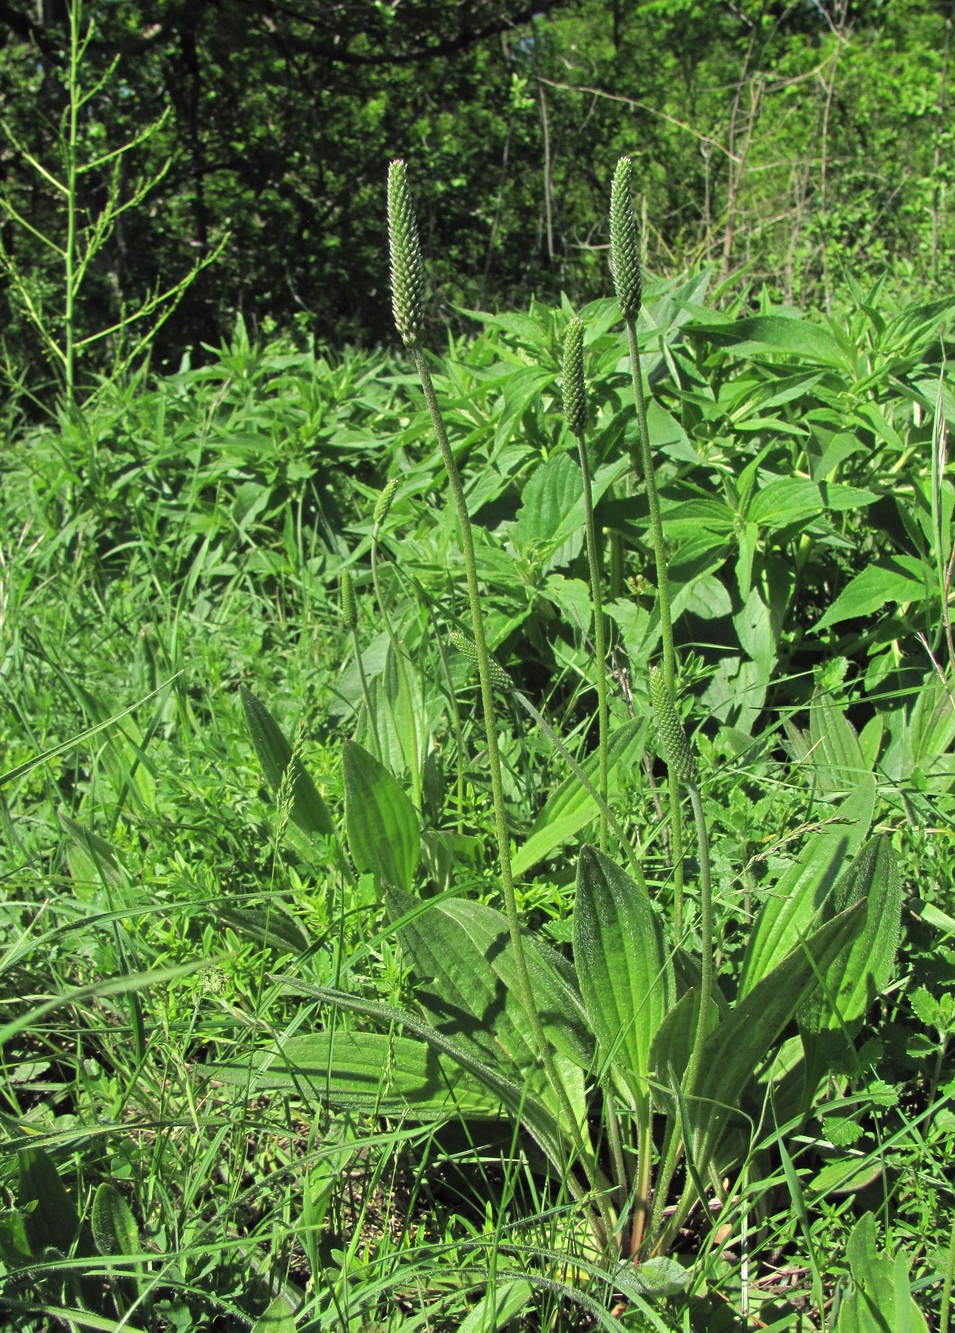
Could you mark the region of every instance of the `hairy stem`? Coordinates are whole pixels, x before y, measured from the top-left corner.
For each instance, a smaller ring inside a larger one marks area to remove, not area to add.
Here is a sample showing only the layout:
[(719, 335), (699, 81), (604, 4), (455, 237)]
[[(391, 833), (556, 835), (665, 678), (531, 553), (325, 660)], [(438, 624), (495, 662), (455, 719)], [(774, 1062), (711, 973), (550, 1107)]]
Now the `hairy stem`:
[[(642, 470), (648, 502), (656, 571), (657, 592), (663, 651), (663, 677), (671, 699), (675, 699), (675, 657), (670, 604), (666, 548), (648, 432), (645, 395), (643, 388), (638, 339), (635, 316), (626, 319), (634, 396), (636, 404)], [(669, 796), (674, 885), (673, 923), (676, 942), (680, 942), (683, 930), (683, 830), (678, 781), (671, 772), (669, 778)]]
[[(596, 1164), (589, 1161), (576, 1115), (555, 1065), (552, 1051), (541, 1022), (528, 973), (511, 867), (510, 847), (507, 829), (492, 677), (483, 619), (472, 531), (462, 481), (447, 435), (428, 366), (422, 348), (416, 344), (412, 351), (445, 467), (459, 524), (481, 691), (490, 772), (494, 821), (506, 918), (512, 945), (519, 992), (544, 1069), (557, 1098), (578, 1158), (586, 1171), (592, 1187), (598, 1192), (596, 1201), (603, 1233), (612, 1234), (613, 1221), (604, 1193), (609, 1186)], [(574, 1177), (573, 1167), (568, 1163), (568, 1181)]]

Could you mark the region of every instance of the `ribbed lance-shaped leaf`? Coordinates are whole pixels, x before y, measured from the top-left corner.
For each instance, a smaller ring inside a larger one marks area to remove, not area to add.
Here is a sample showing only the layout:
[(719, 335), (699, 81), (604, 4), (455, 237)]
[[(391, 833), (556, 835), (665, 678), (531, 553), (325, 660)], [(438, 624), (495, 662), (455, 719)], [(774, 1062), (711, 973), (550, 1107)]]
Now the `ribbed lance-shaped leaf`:
[(389, 771), (374, 757), (355, 742), (346, 742), (344, 749), (345, 821), (350, 851), (358, 871), (372, 873), (383, 886), (388, 885), (407, 891), (411, 888), (418, 859), (420, 836), (418, 817), (410, 800)]
[(812, 762), (824, 791), (845, 791), (854, 787), (871, 768), (865, 761), (856, 731), (845, 716), (843, 707), (830, 698), (816, 694), (810, 707), (810, 738), (812, 746)]
[(573, 924), (575, 964), (582, 994), (595, 1034), (619, 1065), (635, 1076), (634, 1091), (645, 1099), (651, 1043), (675, 998), (674, 979), (660, 924), (648, 897), (611, 859), (594, 847), (584, 846), (579, 857)]
[(214, 909), (217, 918), (240, 934), (282, 953), (302, 953), (309, 947), (310, 939), (299, 923), (275, 906), (267, 907), (249, 907), (228, 902), (219, 902)]
[(203, 1075), (223, 1083), (245, 1087), (254, 1092), (265, 1091), (293, 1092), (334, 1108), (427, 1120), (444, 1118), (457, 1112), (491, 1118), (501, 1113), (501, 1101), (448, 1056), (418, 1039), (391, 1033), (334, 1030), (293, 1036), (280, 1040), (273, 1049), (257, 1052), (252, 1058), (204, 1066)]
[[(686, 991), (677, 1003), (670, 1009), (652, 1041), (649, 1055), (650, 1091), (656, 1110), (677, 1117), (679, 1109), (673, 1087), (681, 1087), (686, 1069), (698, 1031), (700, 992), (698, 986)], [(719, 1009), (714, 1002), (711, 1007), (711, 1027), (715, 1027), (719, 1019)]]
[[(95, 1245), (102, 1256), (121, 1256), (128, 1259), (141, 1253), (142, 1247), (134, 1217), (124, 1198), (110, 1182), (103, 1182), (98, 1187), (94, 1197), (91, 1213), (91, 1226)], [(112, 1275), (111, 1285), (121, 1291), (129, 1304), (137, 1299), (140, 1293), (139, 1277), (132, 1273), (127, 1272), (122, 1275)]]
[[(595, 818), (597, 813), (597, 803), (575, 776), (571, 776), (549, 796), (524, 842), (513, 857), (512, 870), (515, 877), (520, 876), (555, 849), (569, 841), (586, 824)], [(638, 763), (645, 744), (647, 724), (643, 718), (627, 722), (611, 734), (608, 750), (609, 795), (612, 799), (620, 790), (621, 784), (632, 765)], [(595, 750), (581, 766), (593, 785), (597, 782), (599, 756)]]
[[(541, 1081), (540, 1060), (520, 996), (514, 954), (506, 917), (494, 908), (461, 899), (446, 899), (429, 904), (424, 912), (415, 912), (416, 902), (404, 895), (389, 893), (386, 900), (393, 920), (403, 919), (398, 932), (403, 946), (411, 955), (416, 976), (431, 989), (420, 997), (438, 1022), (486, 1058), (502, 1065), (515, 1078), (536, 1070)], [(557, 956), (526, 934), (524, 940), (526, 966), (544, 1033), (555, 1051), (582, 1069), (590, 1068), (595, 1058), (595, 1046), (571, 969)]]
[(480, 1083), (528, 1130), (552, 1164), (562, 1172), (566, 1170), (571, 1144), (551, 1110), (528, 1089), (525, 1081), (516, 1082), (502, 1074), (499, 1068), (483, 1060), (452, 1034), (442, 1032), (410, 1011), (302, 982), (295, 978), (281, 977), (281, 981), (293, 992), (371, 1017), (383, 1025), (401, 1027), (432, 1049), (450, 1058)]
[(848, 944), (855, 939), (864, 924), (865, 905), (858, 903), (830, 920), (797, 946), (752, 989), (713, 1030), (704, 1043), (697, 1082), (684, 1102), (699, 1170), (703, 1175), (723, 1132), (739, 1103), (744, 1089), (779, 1036)]
[(747, 994), (782, 960), (822, 917), (835, 884), (866, 836), (872, 817), (875, 798), (875, 781), (867, 776), (852, 793), (834, 810), (828, 821), (808, 842), (800, 857), (767, 892), (766, 900), (751, 933), (742, 964), (739, 991), (740, 996)]
[[(266, 707), (248, 689), (242, 688), (241, 697), (251, 738), (266, 779), (273, 791), (278, 790), (293, 758), (292, 748)], [(291, 818), (306, 834), (330, 837), (335, 836), (335, 824), (313, 781), (296, 756), (292, 772), (292, 797)]]
[(894, 1333), (927, 1333), (928, 1326), (912, 1295), (908, 1267), (902, 1254), (892, 1257), (878, 1249), (875, 1221), (871, 1213), (866, 1213), (857, 1222), (849, 1238), (846, 1251), (854, 1289), (843, 1297), (833, 1329), (835, 1333)]
[(835, 913), (863, 899), (867, 905), (864, 926), (839, 966), (820, 988), (804, 1019), (811, 1030), (835, 1029), (844, 1023), (853, 1024), (860, 1020), (890, 979), (899, 942), (902, 898), (895, 856), (887, 837), (880, 835), (868, 842), (836, 887), (832, 896), (832, 909)]

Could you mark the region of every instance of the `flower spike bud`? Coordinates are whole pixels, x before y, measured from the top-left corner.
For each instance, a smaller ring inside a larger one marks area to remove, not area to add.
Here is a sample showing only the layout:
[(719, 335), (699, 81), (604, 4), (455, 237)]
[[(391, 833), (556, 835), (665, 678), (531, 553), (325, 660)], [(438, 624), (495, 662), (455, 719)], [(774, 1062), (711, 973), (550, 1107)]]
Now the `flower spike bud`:
[(351, 577), (347, 570), (342, 570), (340, 585), (342, 616), (347, 630), (352, 631), (357, 628), (358, 621), (357, 608), (354, 596)]
[(390, 477), (377, 500), (373, 515), (373, 525), (376, 530), (383, 524), (389, 513), (398, 485), (397, 477)]
[(639, 235), (632, 202), (632, 161), (627, 157), (621, 157), (617, 164), (611, 188), (610, 225), (610, 243), (611, 269), (617, 298), (625, 319), (634, 319), (641, 309), (641, 277)]
[(658, 667), (652, 667), (650, 674), (650, 691), (658, 733), (662, 741), (668, 767), (678, 780), (685, 783), (695, 781), (695, 764), (685, 732), (677, 714), (662, 672)]
[(563, 409), (568, 425), (575, 436), (579, 437), (584, 434), (586, 422), (586, 401), (583, 356), (583, 345), (584, 325), (576, 316), (567, 327), (564, 341), (562, 375)]
[[(479, 660), (477, 647), (470, 639), (458, 631), (452, 631), (449, 636), (453, 644), (472, 664), (477, 665)], [(491, 677), (494, 684), (509, 690), (511, 686), (511, 682), (507, 674), (497, 661), (489, 653), (488, 657)]]
[(406, 164), (399, 158), (390, 164), (388, 179), (388, 224), (393, 310), (396, 326), (406, 346), (414, 348), (419, 346), (424, 329), (424, 268), (412, 197), (408, 183)]

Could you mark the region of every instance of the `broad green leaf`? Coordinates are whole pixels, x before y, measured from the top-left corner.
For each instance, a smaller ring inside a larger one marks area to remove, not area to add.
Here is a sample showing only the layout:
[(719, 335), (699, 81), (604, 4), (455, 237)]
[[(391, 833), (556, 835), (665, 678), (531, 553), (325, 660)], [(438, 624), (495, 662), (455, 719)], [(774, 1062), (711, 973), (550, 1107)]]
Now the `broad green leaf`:
[(766, 898), (749, 938), (740, 973), (739, 996), (744, 997), (791, 951), (821, 917), (833, 888), (866, 836), (873, 814), (876, 788), (874, 779), (868, 775), (851, 794), (834, 810), (818, 832), (812, 835), (798, 860), (786, 870), (778, 882), (765, 890)]
[[(597, 816), (597, 804), (581, 785), (575, 776), (571, 776), (549, 797), (522, 845), (512, 860), (512, 873), (519, 877), (556, 849), (566, 844), (583, 827)], [(608, 750), (608, 794), (611, 799), (619, 792), (621, 779), (639, 759), (644, 746), (647, 724), (643, 718), (626, 722), (611, 734)], [(599, 756), (594, 751), (581, 766), (586, 776), (595, 784), (598, 772)]]
[(298, 1321), (295, 1315), (295, 1308), (292, 1302), (286, 1295), (280, 1293), (273, 1298), (266, 1310), (256, 1321), (249, 1333), (295, 1333), (298, 1326)]
[[(142, 1246), (133, 1214), (122, 1195), (111, 1182), (106, 1181), (100, 1184), (94, 1196), (91, 1212), (91, 1228), (95, 1245), (101, 1255), (122, 1257), (129, 1259), (142, 1253)], [(120, 1290), (128, 1303), (135, 1301), (140, 1293), (138, 1273), (130, 1272), (127, 1267), (123, 1274), (111, 1274), (111, 1286)]]
[(835, 1333), (909, 1333), (927, 1333), (928, 1327), (911, 1294), (907, 1267), (901, 1254), (894, 1260), (886, 1253), (878, 1249), (874, 1219), (871, 1213), (866, 1213), (857, 1222), (847, 1243), (847, 1255), (854, 1289), (842, 1298), (833, 1327)]
[(750, 991), (713, 1030), (704, 1043), (696, 1085), (684, 1101), (693, 1134), (695, 1155), (701, 1172), (705, 1171), (726, 1127), (739, 1107), (744, 1090), (785, 1028), (845, 948), (863, 928), (865, 905), (858, 903), (827, 922), (799, 944)]
[(59, 820), (68, 836), (67, 856), (73, 878), (81, 883), (99, 883), (105, 880), (112, 888), (125, 889), (128, 883), (128, 878), (112, 845), (91, 829), (61, 814)]
[(803, 524), (828, 510), (840, 511), (859, 508), (876, 502), (880, 497), (877, 493), (838, 483), (817, 482), (802, 478), (780, 478), (770, 482), (759, 490), (746, 512), (746, 518), (761, 527), (773, 530)]
[[(699, 1021), (700, 996), (698, 985), (686, 991), (680, 999), (669, 1011), (652, 1041), (649, 1056), (649, 1075), (652, 1098), (657, 1110), (677, 1118), (679, 1110), (674, 1090), (674, 1079), (677, 1087), (681, 1086), (697, 1034)], [(710, 1028), (715, 1027), (721, 1015), (715, 1001), (711, 1010)]]
[(133, 1256), (141, 1252), (141, 1244), (137, 1227), (131, 1210), (120, 1192), (109, 1182), (102, 1182), (95, 1192), (91, 1214), (91, 1226), (95, 1244), (101, 1255)]
[[(555, 455), (537, 467), (524, 486), (523, 503), (512, 530), (512, 538), (518, 549), (529, 554), (535, 549), (549, 554), (555, 544), (555, 537), (582, 495), (582, 479), (579, 465), (566, 451)], [(571, 557), (579, 551), (584, 534), (579, 528), (576, 534), (576, 550), (570, 553)]]
[(309, 938), (299, 923), (275, 906), (267, 907), (249, 907), (227, 903), (218, 903), (214, 910), (218, 919), (233, 929), (238, 934), (283, 953), (302, 953), (310, 946)]
[[(242, 688), (241, 697), (251, 738), (267, 781), (274, 792), (278, 792), (285, 774), (293, 760), (292, 748), (267, 709), (249, 690)], [(335, 824), (313, 781), (296, 756), (292, 772), (292, 805), (290, 814), (295, 823), (308, 834), (330, 837), (335, 836)]]
[(19, 1180), (17, 1194), (17, 1204), (24, 1217), (27, 1236), (33, 1254), (39, 1256), (45, 1248), (52, 1247), (66, 1254), (70, 1253), (81, 1237), (80, 1253), (91, 1254), (92, 1248), (81, 1225), (78, 1213), (60, 1178), (54, 1163), (45, 1150), (39, 1147), (30, 1147), (17, 1153)]
[(809, 734), (812, 747), (811, 757), (814, 768), (819, 777), (822, 789), (828, 791), (845, 791), (854, 787), (872, 768), (865, 761), (856, 731), (846, 717), (843, 706), (827, 695), (816, 691), (811, 704)]
[[(430, 988), (419, 996), (437, 1023), (485, 1058), (507, 1069), (511, 1078), (534, 1076), (543, 1089), (540, 1060), (520, 995), (515, 958), (505, 915), (483, 904), (452, 898), (434, 901), (418, 912), (416, 903), (407, 897), (390, 891), (385, 898), (393, 920), (399, 921), (398, 936), (412, 958), (417, 977)], [(594, 1042), (572, 971), (562, 959), (525, 932), (523, 953), (543, 1031), (555, 1051), (582, 1069), (590, 1069), (595, 1057)]]
[(495, 1280), (494, 1288), (486, 1293), (458, 1327), (458, 1333), (497, 1333), (507, 1327), (533, 1300), (533, 1286), (523, 1279)]
[(952, 706), (950, 693), (947, 685), (933, 672), (923, 683), (918, 692), (909, 720), (908, 728), (912, 763), (920, 768), (928, 777), (933, 774), (941, 758), (946, 758), (955, 737), (955, 710)]
[(525, 1079), (518, 1083), (502, 1074), (497, 1066), (484, 1061), (468, 1046), (456, 1039), (456, 1034), (443, 1032), (407, 1010), (309, 984), (292, 977), (278, 977), (280, 981), (292, 992), (373, 1018), (384, 1026), (401, 1026), (431, 1048), (449, 1057), (482, 1084), (532, 1135), (550, 1161), (561, 1171), (566, 1170), (571, 1145), (552, 1111), (529, 1090)]
[(268, 1090), (297, 1093), (311, 1100), (334, 1108), (427, 1120), (444, 1118), (458, 1113), (489, 1118), (501, 1113), (501, 1103), (458, 1064), (420, 1040), (393, 1033), (343, 1031), (338, 1029), (283, 1038), (272, 1048), (230, 1063), (213, 1063), (203, 1068), (204, 1076), (231, 1085), (245, 1087), (252, 1093)]
[(837, 340), (830, 331), (802, 319), (769, 314), (722, 324), (702, 323), (691, 325), (687, 330), (689, 337), (704, 336), (710, 341), (726, 348), (741, 356), (768, 357), (774, 359), (779, 355), (793, 356), (808, 364), (822, 364), (851, 372), (851, 367)]
[(660, 923), (647, 895), (612, 860), (594, 847), (585, 846), (579, 856), (574, 914), (574, 958), (581, 991), (596, 1037), (618, 1065), (632, 1075), (635, 1094), (645, 1101), (651, 1043), (675, 998), (674, 978)]
[(383, 672), (375, 683), (376, 709), (379, 737), (383, 752), (382, 757), (396, 773), (403, 767), (410, 773), (420, 766), (421, 760), (418, 748), (420, 744), (419, 723), (424, 713), (422, 698), (422, 683), (419, 672), (410, 660), (403, 656), (399, 658), (393, 644), (389, 643), (386, 652)]
[(900, 935), (902, 896), (895, 856), (887, 836), (879, 835), (867, 843), (837, 884), (832, 896), (831, 909), (834, 914), (862, 900), (867, 904), (864, 926), (832, 977), (827, 977), (810, 1007), (810, 1026), (816, 1030), (835, 1029), (845, 1023), (851, 1025), (863, 1017), (877, 996), (882, 993), (891, 977)]
[(807, 1192), (818, 1197), (851, 1194), (866, 1188), (883, 1175), (883, 1164), (880, 1157), (855, 1155), (836, 1159), (829, 1162), (814, 1176), (807, 1186)]
[(10, 1270), (27, 1266), (34, 1258), (27, 1235), (23, 1216), (17, 1208), (0, 1210), (0, 1261)]
[(410, 800), (387, 769), (356, 742), (346, 742), (344, 748), (345, 822), (351, 855), (359, 872), (372, 872), (381, 884), (409, 891), (413, 882), (418, 859), (420, 836), (418, 817)]
[(846, 585), (813, 628), (814, 633), (847, 620), (868, 617), (888, 604), (894, 605), (924, 601), (935, 582), (935, 572), (920, 560), (906, 555), (897, 556), (870, 563)]

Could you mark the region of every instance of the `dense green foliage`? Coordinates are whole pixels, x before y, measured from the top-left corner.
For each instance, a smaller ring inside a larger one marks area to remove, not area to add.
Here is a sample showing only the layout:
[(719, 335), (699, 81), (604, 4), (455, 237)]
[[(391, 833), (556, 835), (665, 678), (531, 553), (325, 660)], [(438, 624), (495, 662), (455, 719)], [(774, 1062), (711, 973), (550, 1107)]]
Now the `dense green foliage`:
[(950, 843), (955, 821), (955, 488), (949, 476), (952, 245), (948, 0), (645, 0), (369, 0), (282, 2), (0, 0), (0, 306), (7, 399), (0, 467), (0, 829), (0, 1329), (307, 1333), (781, 1329), (950, 1331), (955, 1275), (951, 1165), (955, 1152), (955, 896)]
[[(444, 902), (499, 902), (471, 666), (447, 641), (464, 622), (463, 571), (439, 456), (405, 366), (376, 355), (250, 343), (242, 330), (203, 368), (98, 397), (95, 411), (23, 434), (2, 465), (3, 510), (19, 518), (3, 549), (4, 810), (9, 858), (2, 920), (7, 1211), (0, 1215), (10, 1327), (40, 1330), (41, 1312), (83, 1306), (141, 1328), (245, 1328), (271, 1302), (297, 1329), (494, 1327), (513, 1309), (527, 1328), (715, 1328), (741, 1302), (774, 1327), (814, 1327), (812, 1313), (835, 1293), (850, 1329), (866, 1291), (898, 1301), (911, 1280), (920, 1307), (939, 1307), (953, 1142), (950, 1071), (955, 905), (945, 830), (952, 826), (952, 656), (948, 607), (954, 490), (945, 475), (944, 426), (955, 419), (940, 373), (945, 303), (884, 312), (878, 291), (833, 322), (707, 305), (707, 276), (648, 289), (642, 320), (649, 421), (669, 545), (682, 715), (691, 735), (713, 856), (716, 946), (722, 987), (747, 986), (752, 916), (778, 885), (816, 884), (805, 868), (857, 841), (871, 818), (900, 859), (903, 952), (847, 1045), (838, 1024), (812, 1047), (827, 1073), (805, 1108), (785, 1077), (800, 1040), (790, 1035), (761, 1068), (747, 1101), (746, 1170), (735, 1172), (729, 1237), (698, 1223), (675, 1240), (681, 1266), (608, 1273), (531, 1142), (496, 1119), (486, 1088), (460, 1078), (452, 1094), (409, 1031), (369, 1032), (360, 1019), (302, 999), (295, 990), (339, 988), (371, 1016), (411, 1004), (409, 960), (416, 955), (407, 916), (397, 932), (383, 912), (376, 875)], [(484, 333), (431, 363), (475, 525), (489, 643), (510, 678), (543, 711), (553, 735), (515, 705), (499, 728), (519, 902), (538, 938), (566, 950), (576, 847), (596, 834), (596, 807), (567, 768), (567, 751), (595, 780), (594, 652), (573, 438), (561, 424), (561, 357), (569, 310), (484, 317)], [(647, 667), (659, 651), (646, 501), (629, 468), (636, 439), (616, 306), (604, 299), (582, 311), (598, 525), (623, 543), (619, 583), (608, 588), (613, 755), (608, 790), (659, 908), (671, 903), (671, 874)], [(302, 772), (282, 794), (289, 753), (249, 695), (243, 710), (236, 687), (266, 701), (317, 787)], [(686, 872), (687, 920), (698, 922), (698, 884), (692, 843)], [(337, 585), (350, 570), (357, 628), (341, 620)], [(336, 1077), (361, 1081), (346, 1107), (329, 1084), (332, 1030)], [(255, 756), (285, 753), (265, 774), (280, 787), (271, 812)], [(382, 776), (341, 740), (381, 747)], [(388, 478), (398, 478), (387, 513), (376, 498)], [(50, 1204), (23, 1232), (32, 1197)]]
[[(955, 250), (950, 194), (952, 107), (946, 93), (952, 6), (930, 0), (771, 0), (656, 0), (636, 6), (610, 0), (526, 4), (518, 0), (361, 0), (303, 5), (251, 0), (240, 6), (160, 0), (133, 6), (85, 0), (81, 24), (93, 26), (78, 82), (86, 98), (76, 127), (77, 221), (93, 229), (110, 201), (122, 204), (152, 183), (141, 203), (122, 214), (91, 265), (75, 316), (80, 339), (110, 328), (144, 300), (173, 285), (225, 241), (222, 253), (188, 290), (155, 353), (175, 368), (184, 344), (219, 343), (240, 311), (255, 332), (298, 319), (334, 343), (390, 337), (386, 272), (380, 244), (383, 163), (397, 154), (412, 159), (422, 200), (423, 238), (434, 295), (431, 317), (443, 323), (454, 306), (500, 308), (523, 304), (528, 291), (551, 303), (565, 290), (578, 305), (605, 290), (604, 185), (620, 153), (633, 153), (648, 223), (646, 260), (653, 271), (671, 275), (702, 258), (787, 302), (842, 303), (847, 273), (865, 282), (887, 271), (893, 290), (915, 293), (925, 281), (950, 281)], [(60, 176), (69, 65), (67, 6), (12, 0), (0, 8), (0, 197), (19, 214), (0, 221), (6, 268), (0, 299), (8, 378), (41, 389), (46, 353), (8, 266), (22, 274), (27, 296), (48, 320), (60, 317), (63, 257), (39, 237), (64, 238), (64, 196), (32, 162)], [(86, 347), (83, 382), (131, 350), (127, 330)], [(159, 123), (155, 131), (119, 159), (108, 156)]]

